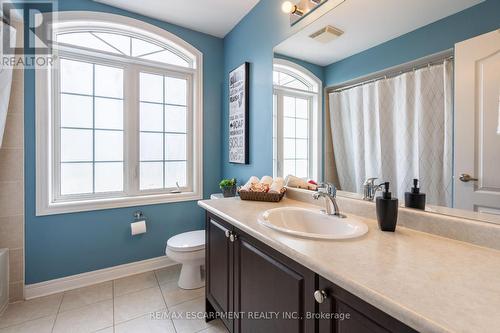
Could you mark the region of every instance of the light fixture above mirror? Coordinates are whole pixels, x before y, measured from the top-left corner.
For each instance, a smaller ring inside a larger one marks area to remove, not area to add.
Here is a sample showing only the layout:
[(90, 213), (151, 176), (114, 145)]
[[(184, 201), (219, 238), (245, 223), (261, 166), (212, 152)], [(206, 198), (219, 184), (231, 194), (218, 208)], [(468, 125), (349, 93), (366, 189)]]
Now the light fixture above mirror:
[(283, 12), (290, 15), (290, 24), (293, 25), (306, 16), (314, 10), (329, 0), (294, 0), (292, 1), (283, 1), (281, 8)]
[(290, 1), (285, 1), (284, 3), (283, 1), (282, 8), (281, 6), (283, 12), (289, 14), (293, 14), (299, 16), (301, 16), (305, 13), (297, 7), (298, 6), (294, 4)]

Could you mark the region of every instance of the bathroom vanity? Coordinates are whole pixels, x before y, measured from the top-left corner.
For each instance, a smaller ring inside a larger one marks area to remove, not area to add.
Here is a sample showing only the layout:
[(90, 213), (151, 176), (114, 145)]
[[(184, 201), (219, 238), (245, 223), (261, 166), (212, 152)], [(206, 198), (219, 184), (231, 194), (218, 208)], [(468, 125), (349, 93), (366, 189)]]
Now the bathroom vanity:
[(229, 316), (222, 319), (231, 332), (273, 332), (277, 333), (310, 332), (402, 332), (415, 332), (414, 330), (355, 296), (307, 268), (268, 246), (222, 219), (207, 211), (206, 218), (206, 287), (207, 309), (212, 312), (241, 314), (239, 318)]
[[(500, 307), (500, 286), (497, 282), (500, 271), (500, 252), (399, 226), (395, 233), (385, 233), (378, 230), (376, 221), (370, 218), (360, 217), (370, 230), (362, 237), (346, 240), (324, 240), (303, 238), (285, 234), (267, 227), (258, 221), (264, 211), (279, 207), (298, 207), (318, 211), (321, 207), (305, 202), (286, 198), (280, 203), (251, 202), (233, 198), (201, 201), (199, 205), (206, 210), (206, 308), (208, 315), (223, 314), (222, 319), (230, 332), (494, 332), (500, 324), (496, 309)], [(348, 206), (344, 198), (339, 207)]]

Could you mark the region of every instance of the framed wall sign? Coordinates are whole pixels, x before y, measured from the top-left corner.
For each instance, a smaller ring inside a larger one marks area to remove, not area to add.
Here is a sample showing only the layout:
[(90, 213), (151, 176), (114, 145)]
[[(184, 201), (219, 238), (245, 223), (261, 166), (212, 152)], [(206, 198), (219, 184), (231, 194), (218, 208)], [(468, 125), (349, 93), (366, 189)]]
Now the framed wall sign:
[(249, 64), (247, 61), (229, 73), (229, 163), (245, 164), (249, 164), (249, 142), (248, 138), (249, 126), (248, 116), (249, 108)]

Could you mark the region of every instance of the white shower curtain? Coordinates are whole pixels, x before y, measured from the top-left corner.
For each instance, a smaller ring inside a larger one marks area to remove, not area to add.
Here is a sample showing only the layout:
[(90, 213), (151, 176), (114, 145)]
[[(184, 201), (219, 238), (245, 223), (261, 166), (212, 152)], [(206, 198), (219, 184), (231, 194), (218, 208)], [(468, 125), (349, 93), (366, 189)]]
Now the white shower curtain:
[[(11, 85), (13, 72), (13, 68), (11, 67), (4, 66), (0, 63), (0, 147), (2, 146), (4, 130), (5, 128), (8, 109), (11, 90)], [(16, 36), (16, 31), (14, 28), (7, 25), (0, 20), (0, 36), (3, 36), (4, 29), (9, 29), (10, 33), (10, 40), (15, 40)], [(3, 57), (3, 45), (0, 45), (0, 56)], [(0, 44), (4, 43), (0, 39)]]
[(361, 193), (363, 182), (370, 177), (378, 177), (380, 182), (390, 181), (393, 194), (403, 199), (405, 192), (410, 190), (413, 178), (419, 178), (422, 189), (427, 195), (427, 202), (434, 205), (451, 206), (452, 194), (452, 62), (446, 59), (442, 64), (430, 66), (387, 79), (380, 80), (337, 92), (330, 93), (330, 119), (336, 168), (342, 190)]

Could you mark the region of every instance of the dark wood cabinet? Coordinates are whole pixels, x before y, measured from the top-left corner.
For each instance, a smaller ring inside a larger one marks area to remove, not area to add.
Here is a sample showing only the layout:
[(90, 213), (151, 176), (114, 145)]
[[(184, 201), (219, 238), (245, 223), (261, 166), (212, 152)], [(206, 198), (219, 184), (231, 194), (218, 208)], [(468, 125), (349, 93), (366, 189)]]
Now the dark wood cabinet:
[(244, 314), (241, 318), (235, 321), (234, 333), (258, 332), (291, 333), (314, 332), (314, 319), (306, 320), (306, 312), (314, 313), (315, 305), (314, 300), (310, 295), (315, 286), (315, 274), (309, 270), (277, 252), (256, 239), (238, 231), (238, 237), (234, 243), (234, 311)]
[(318, 280), (317, 290), (323, 296), (318, 303), (318, 332), (323, 333), (385, 333), (392, 332), (397, 333), (416, 332), (416, 331), (343, 289), (337, 286), (319, 275)]
[[(207, 215), (206, 224), (206, 285), (207, 307), (212, 307), (211, 312), (214, 316), (216, 311), (220, 313), (229, 313), (233, 312), (233, 246), (228, 237), (232, 226), (221, 220)], [(221, 317), (227, 327), (232, 327), (232, 320), (227, 317)]]
[(350, 333), (415, 332), (414, 330), (357, 297), (346, 291), (256, 239), (239, 230), (230, 224), (207, 212), (206, 225), (207, 246), (206, 251), (206, 286), (207, 312), (212, 319), (215, 314), (223, 314), (221, 318), (231, 333), (267, 332), (276, 333)]

